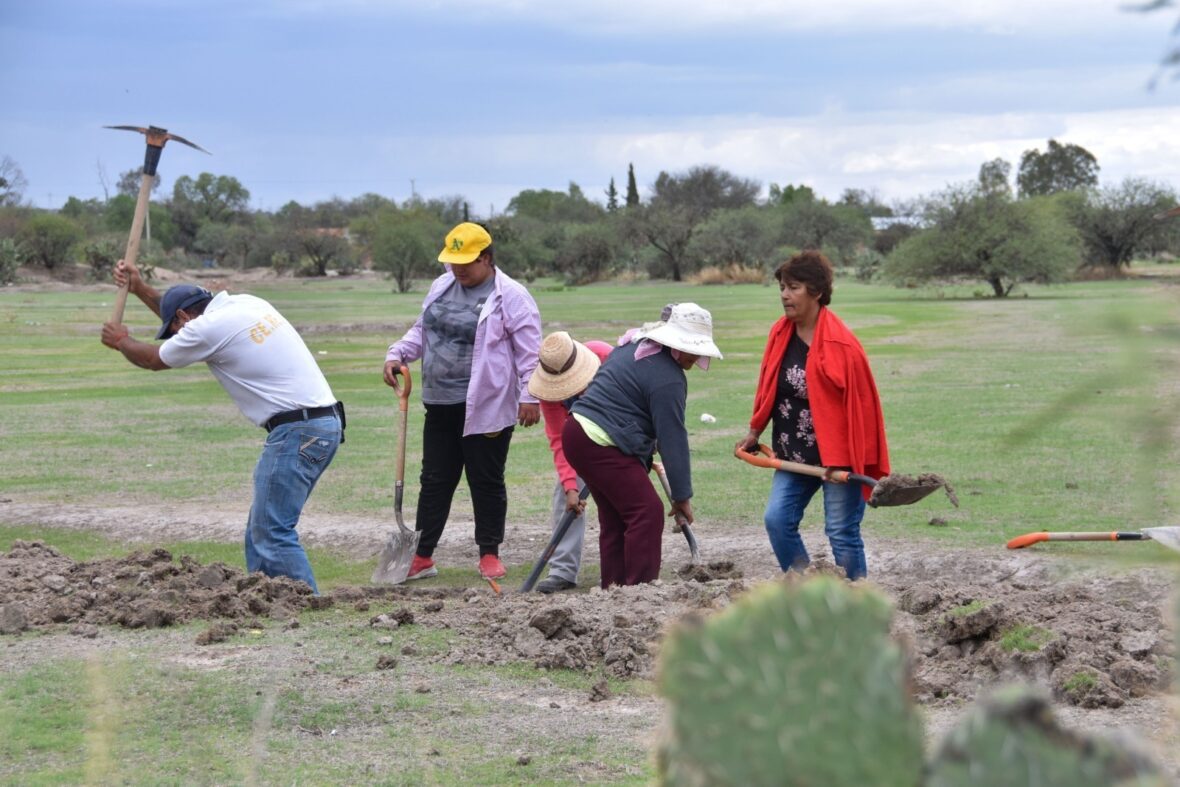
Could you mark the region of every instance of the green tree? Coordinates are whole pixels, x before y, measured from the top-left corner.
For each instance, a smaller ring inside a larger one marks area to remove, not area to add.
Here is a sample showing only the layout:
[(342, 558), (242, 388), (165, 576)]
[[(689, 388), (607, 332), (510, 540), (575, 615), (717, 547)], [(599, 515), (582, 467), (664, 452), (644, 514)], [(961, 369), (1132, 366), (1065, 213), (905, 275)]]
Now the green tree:
[(24, 192), (27, 187), (27, 181), (19, 165), (9, 155), (4, 155), (0, 160), (0, 207), (17, 207), (22, 204)]
[(1011, 164), (1001, 158), (995, 158), (982, 164), (979, 171), (978, 179), (981, 190), (985, 195), (1002, 197), (1007, 198), (1013, 196), (1010, 182)]
[(18, 269), (24, 263), (24, 252), (20, 245), (12, 238), (0, 238), (0, 285), (6, 285), (15, 281)]
[(555, 268), (564, 275), (566, 283), (575, 285), (588, 284), (605, 278), (611, 271), (617, 257), (618, 234), (605, 222), (574, 227), (565, 241), (557, 252), (555, 259)]
[(610, 179), (608, 187), (605, 192), (607, 199), (607, 211), (613, 213), (617, 211), (619, 207), (618, 193), (613, 176)]
[(1095, 157), (1083, 147), (1070, 143), (1062, 144), (1051, 138), (1044, 153), (1036, 149), (1026, 150), (1022, 155), (1017, 175), (1017, 186), (1021, 197), (1042, 196), (1067, 191), (1073, 191), (1097, 186), (1099, 166)]
[(372, 264), (375, 269), (386, 272), (394, 281), (398, 292), (403, 293), (410, 291), (414, 277), (441, 273), (442, 268), (436, 263), (438, 239), (445, 231), (434, 217), (400, 215), (393, 212), (383, 212), (376, 217), (372, 244)]
[(872, 222), (862, 208), (847, 205), (830, 205), (825, 200), (796, 198), (779, 210), (781, 217), (781, 240), (787, 245), (795, 248), (823, 250), (829, 257), (843, 265), (850, 264), (858, 249), (873, 242)]
[(51, 271), (71, 261), (70, 253), (74, 245), (83, 239), (83, 232), (74, 221), (64, 216), (47, 213), (38, 213), (28, 220), (21, 229), (18, 236), (28, 261)]
[(838, 206), (855, 208), (860, 211), (868, 218), (893, 216), (893, 210), (882, 202), (878, 193), (874, 190), (846, 188), (837, 204)]
[(548, 222), (566, 222), (587, 223), (600, 220), (605, 213), (601, 206), (587, 199), (579, 186), (571, 181), (569, 185), (568, 193), (550, 190), (524, 190), (511, 199), (507, 207), (507, 213), (514, 216), (524, 216)]
[[(126, 171), (121, 173), (116, 185), (117, 194), (130, 196), (136, 198), (138, 195), (142, 182), (143, 168), (141, 168)], [(154, 177), (152, 183), (151, 188), (149, 193), (155, 193), (161, 182), (161, 176), (157, 173)]]
[(633, 163), (629, 163), (628, 170), (628, 177), (625, 204), (627, 208), (634, 208), (640, 206), (640, 198), (637, 186)]
[(235, 177), (202, 173), (195, 179), (184, 175), (176, 180), (170, 205), (170, 213), (180, 244), (190, 251), (202, 225), (208, 222), (229, 224), (242, 219), (247, 215), (250, 193)]
[(695, 268), (710, 266), (724, 267), (733, 264), (748, 268), (766, 267), (773, 261), (777, 245), (778, 229), (776, 215), (762, 208), (748, 207), (738, 209), (717, 211), (698, 228), (690, 242), (688, 252)]
[(1058, 200), (1043, 198), (1015, 201), (1003, 197), (984, 194), (975, 183), (952, 187), (928, 200), (922, 213), (927, 227), (898, 245), (885, 261), (884, 275), (899, 283), (908, 284), (937, 280), (982, 280), (989, 284), (995, 297), (1006, 297), (1017, 284), (1024, 282), (1050, 283), (1064, 280), (1078, 264), (1080, 244), (1076, 231), (1067, 219)]
[(661, 171), (652, 187), (653, 195), (647, 206), (634, 212), (633, 229), (657, 251), (657, 263), (652, 270), (652, 274), (669, 277), (674, 281), (681, 281), (693, 261), (688, 252), (693, 235), (697, 228), (717, 210), (742, 208), (754, 205), (761, 187), (757, 181), (745, 179), (714, 166), (699, 166), (675, 175)]
[(789, 184), (785, 186), (780, 186), (775, 183), (771, 183), (768, 189), (768, 204), (786, 206), (798, 201), (814, 202), (817, 198), (813, 190), (808, 186), (804, 185), (796, 186)]
[(1121, 184), (1087, 192), (1082, 198), (1073, 201), (1072, 212), (1073, 221), (1084, 243), (1085, 257), (1088, 262), (1117, 269), (1128, 267), (1136, 256), (1165, 248), (1171, 238), (1173, 228), (1170, 222), (1155, 219), (1157, 214), (1174, 206), (1177, 198), (1173, 191), (1165, 185), (1138, 178), (1127, 178)]

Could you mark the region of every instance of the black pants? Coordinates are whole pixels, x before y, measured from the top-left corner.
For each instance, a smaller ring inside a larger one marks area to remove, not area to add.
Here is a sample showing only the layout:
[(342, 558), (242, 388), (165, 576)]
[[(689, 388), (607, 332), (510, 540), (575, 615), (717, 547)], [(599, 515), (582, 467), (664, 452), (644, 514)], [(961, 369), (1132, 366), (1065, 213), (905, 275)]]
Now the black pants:
[(427, 405), (423, 431), (423, 457), (415, 528), (422, 533), (416, 553), (423, 557), (431, 557), (442, 535), (460, 477), (465, 472), (471, 496), (475, 522), (475, 539), (481, 557), (486, 554), (498, 554), (498, 548), (504, 537), (507, 503), (504, 473), (513, 427), (488, 435), (463, 436), (466, 406), (462, 403), (451, 405)]

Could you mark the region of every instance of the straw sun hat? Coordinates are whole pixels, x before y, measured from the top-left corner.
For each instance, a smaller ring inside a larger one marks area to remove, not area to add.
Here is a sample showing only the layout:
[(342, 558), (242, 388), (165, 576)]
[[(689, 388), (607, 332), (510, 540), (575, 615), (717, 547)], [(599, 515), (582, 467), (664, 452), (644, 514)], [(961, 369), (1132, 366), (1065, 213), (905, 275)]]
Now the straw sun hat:
[(539, 362), (528, 383), (528, 393), (543, 401), (562, 401), (580, 392), (587, 387), (600, 365), (599, 357), (584, 344), (576, 341), (564, 330), (547, 335), (539, 348)]
[(646, 324), (635, 333), (633, 340), (649, 339), (665, 346), (691, 354), (721, 359), (722, 354), (712, 339), (712, 321), (710, 312), (697, 304), (690, 302), (669, 305), (665, 308), (660, 321)]

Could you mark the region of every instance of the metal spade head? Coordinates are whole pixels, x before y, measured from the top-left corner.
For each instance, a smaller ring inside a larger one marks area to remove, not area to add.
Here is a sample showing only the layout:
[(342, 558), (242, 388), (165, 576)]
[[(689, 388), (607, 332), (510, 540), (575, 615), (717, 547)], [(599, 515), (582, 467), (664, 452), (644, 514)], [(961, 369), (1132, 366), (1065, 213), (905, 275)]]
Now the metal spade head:
[(937, 474), (924, 474), (917, 476), (898, 474), (891, 474), (882, 478), (874, 485), (868, 504), (873, 507), (884, 507), (910, 505), (923, 499), (939, 489), (944, 489), (953, 505), (958, 506), (958, 500), (948, 482)]

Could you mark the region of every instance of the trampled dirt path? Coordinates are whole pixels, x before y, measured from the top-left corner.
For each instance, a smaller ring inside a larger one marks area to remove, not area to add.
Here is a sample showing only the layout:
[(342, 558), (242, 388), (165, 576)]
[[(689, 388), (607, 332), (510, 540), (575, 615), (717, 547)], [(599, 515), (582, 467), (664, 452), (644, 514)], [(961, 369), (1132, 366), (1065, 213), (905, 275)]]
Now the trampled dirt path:
[[(236, 542), (240, 540), (242, 512), (184, 508), (58, 506), (12, 501), (0, 503), (0, 522), (92, 530), (145, 546), (141, 553), (124, 559), (79, 564), (34, 544), (0, 554), (0, 605), (10, 623), (18, 604), (27, 625), (151, 627), (197, 618), (232, 627), (260, 617), (285, 619), (312, 603), (381, 604), (388, 615), (410, 614), (418, 625), (445, 627), (457, 635), (444, 660), (456, 664), (532, 663), (539, 668), (603, 669), (619, 677), (653, 678), (661, 635), (669, 624), (687, 612), (720, 609), (754, 584), (780, 577), (762, 531), (696, 527), (707, 566), (683, 577), (675, 570), (689, 564), (682, 538), (669, 532), (665, 539), (666, 579), (649, 586), (577, 592), (549, 598), (537, 594), (492, 596), (485, 587), (447, 588), (424, 583), (396, 589), (342, 588), (328, 594), (329, 602), (314, 601), (289, 583), (250, 579), (233, 567), (207, 566), (150, 553), (151, 544), (194, 539)], [(915, 694), (933, 738), (957, 718), (965, 704), (999, 681), (1031, 680), (1052, 690), (1066, 725), (1153, 742), (1170, 771), (1180, 779), (1180, 735), (1169, 689), (1175, 662), (1169, 610), (1177, 585), (1175, 572), (1156, 568), (1117, 572), (1053, 555), (1050, 550), (950, 549), (927, 542), (919, 545), (882, 533), (867, 533), (871, 580), (896, 602), (895, 633), (907, 643), (913, 660)], [(309, 513), (299, 527), (305, 541), (359, 557), (375, 556), (393, 524), (387, 520)], [(530, 565), (548, 539), (546, 525), (511, 524), (501, 554), (509, 565)], [(435, 556), (443, 566), (475, 566), (476, 555), (470, 523), (451, 523)], [(1008, 651), (999, 644), (1003, 634), (1024, 625), (1041, 646), (1033, 652)], [(654, 730), (659, 703), (649, 698), (612, 699), (624, 714), (649, 716)], [(821, 533), (804, 534), (820, 566), (827, 552)], [(602, 706), (582, 702), (584, 722), (601, 721)], [(598, 561), (593, 537), (587, 539), (587, 561)], [(1071, 679), (1083, 672), (1091, 677), (1081, 685)], [(633, 724), (618, 733), (634, 736)]]

